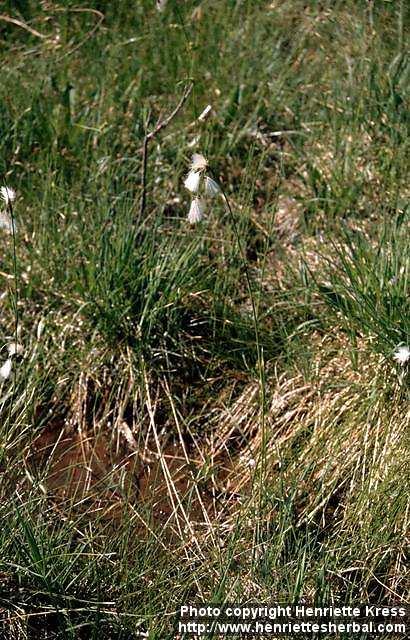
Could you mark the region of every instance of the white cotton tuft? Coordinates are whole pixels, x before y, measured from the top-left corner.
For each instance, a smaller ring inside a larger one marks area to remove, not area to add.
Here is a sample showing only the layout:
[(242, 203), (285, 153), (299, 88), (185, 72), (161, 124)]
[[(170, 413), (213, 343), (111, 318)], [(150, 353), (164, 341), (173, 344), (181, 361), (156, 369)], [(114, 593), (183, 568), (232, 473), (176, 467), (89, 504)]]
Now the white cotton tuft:
[(11, 218), (11, 216), (7, 213), (3, 211), (2, 213), (0, 210), (0, 229), (4, 229), (7, 233), (11, 234), (17, 232), (17, 226), (15, 220)]
[(0, 369), (0, 378), (4, 380), (8, 379), (10, 375), (12, 367), (12, 362), (11, 357), (4, 362), (4, 363)]
[(410, 359), (410, 348), (407, 346), (401, 346), (396, 349), (396, 350), (393, 357), (401, 366), (404, 366)]
[(16, 193), (15, 192), (12, 188), (5, 186), (4, 186), (0, 188), (0, 193), (1, 197), (6, 204), (7, 205), (13, 203), (16, 197)]
[(10, 357), (16, 355), (22, 355), (24, 351), (23, 347), (20, 343), (12, 342), (8, 345), (8, 352)]
[(203, 170), (207, 167), (208, 163), (204, 156), (201, 154), (195, 153), (192, 155), (191, 170), (198, 171)]
[(193, 193), (197, 193), (199, 188), (201, 174), (197, 171), (191, 170), (188, 175), (184, 182), (184, 186), (191, 192)]
[(220, 193), (220, 188), (218, 184), (211, 178), (209, 176), (205, 176), (204, 181), (205, 179), (205, 194), (210, 197), (213, 197)]
[(188, 220), (190, 224), (195, 224), (199, 222), (203, 219), (205, 212), (205, 204), (203, 200), (199, 198), (194, 198), (191, 203), (190, 208), (188, 215)]

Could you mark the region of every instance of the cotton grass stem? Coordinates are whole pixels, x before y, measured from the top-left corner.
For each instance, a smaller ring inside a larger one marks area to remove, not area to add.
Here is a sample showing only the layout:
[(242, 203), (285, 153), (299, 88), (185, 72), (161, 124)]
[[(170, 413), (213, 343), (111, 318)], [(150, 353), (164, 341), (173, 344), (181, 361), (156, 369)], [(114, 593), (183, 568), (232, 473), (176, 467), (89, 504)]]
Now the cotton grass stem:
[[(14, 218), (14, 211), (13, 202), (15, 198), (15, 194), (14, 190), (7, 187), (1, 187), (1, 196), (4, 201), (6, 208), (6, 212), (9, 217), (12, 237), (13, 257), (14, 292), (14, 320), (15, 318), (14, 335), (15, 345), (18, 345), (19, 313), (18, 309), (19, 299), (18, 273), (17, 270), (17, 255), (16, 232), (16, 226)], [(13, 397), (15, 392), (17, 382), (16, 377), (17, 373), (16, 368), (12, 368), (13, 372)], [(9, 404), (8, 419), (8, 423), (10, 424), (11, 413), (12, 409), (12, 403)]]
[[(258, 321), (258, 314), (256, 304), (247, 262), (245, 250), (243, 246), (236, 219), (228, 198), (222, 186), (219, 182), (218, 184), (231, 220), (241, 257), (243, 262), (247, 287), (250, 296), (254, 326), (258, 365), (259, 391), (259, 396), (261, 411), (261, 447), (260, 464), (259, 468), (260, 472), (260, 477), (258, 497), (258, 503), (259, 513), (261, 513), (262, 507), (263, 489), (266, 472), (266, 431), (265, 408), (265, 378), (263, 349), (261, 345)], [(256, 546), (260, 537), (260, 525), (261, 519), (257, 517), (254, 545)]]
[(18, 278), (17, 267), (17, 254), (16, 233), (16, 229), (14, 221), (14, 216), (13, 205), (10, 199), (7, 204), (8, 213), (9, 213), (11, 221), (12, 236), (13, 256), (13, 264), (14, 286), (14, 294), (15, 316), (15, 329), (14, 333), (15, 337), (15, 343), (18, 343), (19, 312), (18, 310), (19, 296)]

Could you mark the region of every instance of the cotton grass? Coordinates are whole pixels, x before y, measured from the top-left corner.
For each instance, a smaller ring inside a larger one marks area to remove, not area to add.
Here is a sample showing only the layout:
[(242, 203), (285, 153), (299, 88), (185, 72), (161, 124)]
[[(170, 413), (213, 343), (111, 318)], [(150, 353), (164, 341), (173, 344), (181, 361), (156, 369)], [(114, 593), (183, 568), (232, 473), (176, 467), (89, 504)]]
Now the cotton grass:
[(410, 348), (407, 346), (399, 346), (396, 350), (393, 356), (396, 361), (397, 362), (402, 366), (404, 366), (409, 362), (410, 358)]
[(208, 166), (208, 162), (202, 154), (193, 154), (189, 172), (184, 182), (185, 188), (196, 196), (191, 203), (188, 215), (188, 220), (191, 225), (195, 224), (201, 221), (204, 217), (206, 209), (206, 199), (216, 197), (221, 191), (218, 183), (205, 173)]
[(0, 189), (0, 197), (3, 201), (6, 206), (4, 211), (0, 211), (0, 228), (6, 231), (7, 233), (12, 234), (16, 233), (17, 229), (16, 223), (13, 216), (13, 203), (16, 198), (16, 192), (11, 188), (3, 185)]

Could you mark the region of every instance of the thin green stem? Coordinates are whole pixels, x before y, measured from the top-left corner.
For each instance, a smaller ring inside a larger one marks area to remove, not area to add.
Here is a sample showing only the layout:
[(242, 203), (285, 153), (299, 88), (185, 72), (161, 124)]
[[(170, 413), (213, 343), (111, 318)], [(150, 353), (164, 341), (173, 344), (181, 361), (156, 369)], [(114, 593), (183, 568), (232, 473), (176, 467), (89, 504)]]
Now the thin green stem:
[[(15, 323), (14, 331), (15, 349), (17, 352), (19, 317), (18, 309), (19, 295), (17, 264), (16, 230), (15, 225), (13, 206), (10, 198), (6, 203), (6, 207), (10, 220), (13, 243), (13, 264), (14, 286), (14, 301)], [(17, 383), (17, 373), (15, 368), (13, 368), (13, 373), (12, 377), (13, 381), (12, 393), (12, 397), (14, 397)], [(8, 418), (8, 425), (10, 425), (11, 414), (12, 410), (12, 402), (9, 403)]]
[[(255, 337), (257, 352), (258, 367), (259, 387), (259, 396), (261, 411), (261, 433), (262, 439), (260, 461), (260, 476), (258, 502), (259, 511), (261, 514), (262, 506), (263, 488), (266, 471), (266, 434), (265, 407), (265, 373), (263, 353), (263, 349), (261, 345), (257, 309), (246, 257), (245, 249), (242, 243), (236, 219), (227, 196), (221, 184), (219, 184), (226, 206), (230, 216), (244, 267), (247, 286), (251, 302), (255, 333)], [(255, 543), (257, 543), (260, 537), (260, 526), (262, 519), (257, 518), (256, 528)]]
[(13, 207), (11, 202), (8, 203), (9, 213), (11, 222), (13, 245), (13, 263), (14, 285), (14, 290), (15, 318), (15, 341), (17, 346), (18, 335), (19, 315), (18, 311), (19, 293), (18, 283), (17, 264), (17, 253), (15, 225)]
[(147, 134), (145, 134), (143, 147), (143, 151), (141, 171), (141, 185), (142, 189), (139, 216), (140, 214), (140, 221), (144, 220), (146, 204), (147, 177), (148, 148), (149, 140), (148, 139)]

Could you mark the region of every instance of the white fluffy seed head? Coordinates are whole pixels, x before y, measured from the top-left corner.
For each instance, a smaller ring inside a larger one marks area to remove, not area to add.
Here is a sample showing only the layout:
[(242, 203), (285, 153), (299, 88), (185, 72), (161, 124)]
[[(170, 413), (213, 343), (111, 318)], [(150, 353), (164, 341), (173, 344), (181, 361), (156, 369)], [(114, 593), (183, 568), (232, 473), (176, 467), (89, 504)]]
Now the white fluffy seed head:
[(199, 222), (203, 219), (205, 212), (205, 204), (203, 200), (199, 198), (194, 198), (191, 203), (188, 215), (188, 220), (191, 225), (195, 224)]
[(22, 355), (24, 351), (23, 347), (20, 343), (12, 342), (7, 346), (8, 352), (10, 357), (14, 355)]
[(205, 182), (205, 194), (210, 197), (213, 197), (220, 193), (220, 188), (218, 184), (211, 178), (209, 176), (205, 176), (204, 180)]
[(184, 182), (184, 186), (192, 193), (197, 193), (199, 188), (200, 181), (201, 175), (199, 171), (191, 170), (188, 175)]
[(11, 358), (8, 358), (4, 363), (0, 369), (0, 378), (4, 380), (8, 379), (10, 375), (12, 367), (12, 362)]
[(407, 346), (401, 346), (396, 349), (396, 350), (393, 357), (401, 366), (404, 366), (410, 359), (410, 348)]
[(18, 232), (17, 231), (17, 227), (16, 222), (8, 213), (4, 211), (0, 211), (0, 229), (2, 229), (6, 231), (6, 232), (10, 234)]
[(0, 193), (1, 197), (6, 204), (7, 205), (9, 205), (15, 201), (16, 195), (15, 191), (11, 188), (6, 186), (4, 186), (0, 188)]
[(191, 166), (191, 170), (198, 171), (205, 170), (208, 164), (208, 163), (204, 156), (201, 154), (194, 153), (192, 156)]

